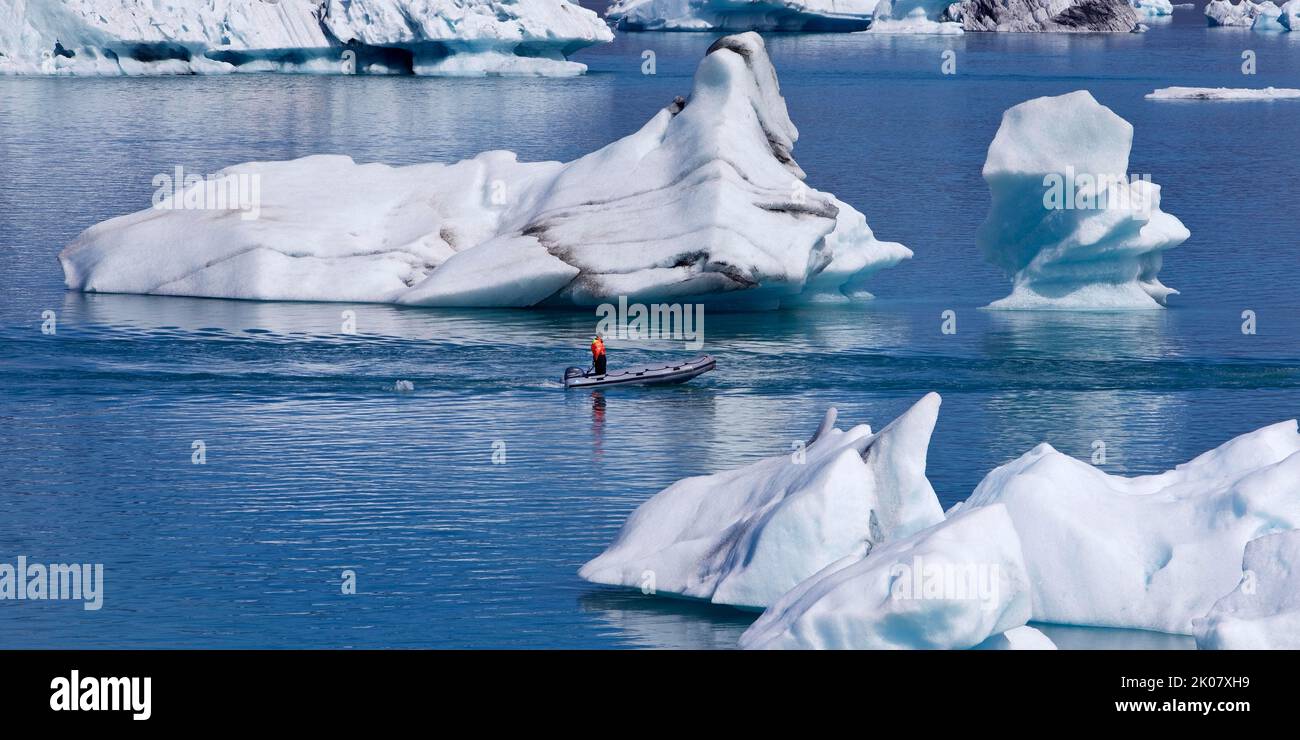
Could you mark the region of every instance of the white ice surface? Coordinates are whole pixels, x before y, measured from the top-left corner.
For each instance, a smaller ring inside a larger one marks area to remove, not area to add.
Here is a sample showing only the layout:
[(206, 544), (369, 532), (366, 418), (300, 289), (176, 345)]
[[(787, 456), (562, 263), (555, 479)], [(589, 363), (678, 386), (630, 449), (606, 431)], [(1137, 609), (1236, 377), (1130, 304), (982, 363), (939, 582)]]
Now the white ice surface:
[(400, 63), (418, 74), (489, 74), (570, 75), (583, 73), (586, 67), (565, 57), (584, 47), (612, 40), (612, 33), (594, 12), (561, 0), (0, 0), (0, 73), (82, 75), (197, 74), (251, 71), (334, 73), (395, 71)]
[(1222, 101), (1249, 101), (1291, 99), (1300, 98), (1300, 89), (1280, 88), (1269, 87), (1265, 88), (1209, 88), (1187, 87), (1170, 87), (1156, 90), (1146, 96), (1147, 99), (1158, 100), (1199, 100)]
[(790, 451), (734, 470), (681, 480), (650, 498), (633, 512), (610, 547), (580, 569), (580, 577), (595, 583), (636, 588), (652, 585), (656, 593), (673, 594), (743, 607), (763, 608), (816, 572), (845, 556), (881, 547), (942, 521), (943, 513), (925, 473), (927, 449), (941, 400), (932, 392), (877, 434), (864, 424), (842, 431), (834, 427), (835, 415), (832, 408), (800, 460)]
[[(1180, 220), (1160, 210), (1160, 187), (1128, 173), (1128, 159), (1134, 130), (1130, 124), (1083, 90), (1059, 96), (1037, 98), (1007, 109), (989, 151), (982, 173), (992, 193), (992, 207), (976, 238), (987, 259), (1011, 275), (1013, 292), (989, 307), (1001, 309), (1131, 309), (1160, 308), (1173, 291), (1157, 280), (1163, 253), (1191, 236)], [(1074, 192), (1074, 200), (1048, 201), (1053, 176), (1060, 185), (1058, 193)]]
[[(698, 68), (691, 97), (661, 110), (641, 130), (572, 162), (519, 163), (512, 152), (487, 152), (461, 162), (400, 167), (355, 163), (345, 156), (315, 156), (292, 161), (243, 164), (223, 171), (221, 181), (195, 183), (180, 199), (94, 225), (60, 253), (68, 288), (86, 291), (278, 300), (361, 301), (430, 305), (517, 307), (542, 303), (594, 305), (626, 296), (631, 300), (692, 300), (760, 309), (812, 300), (867, 298), (864, 282), (872, 273), (912, 256), (905, 246), (875, 239), (861, 212), (803, 183), (804, 174), (790, 154), (799, 133), (790, 119), (761, 37), (750, 33), (718, 40)], [(258, 209), (206, 208), (207, 194), (241, 181), (258, 184)]]
[(1004, 505), (1017, 531), (1033, 587), (1033, 622), (1140, 629), (1191, 635), (1194, 621), (1240, 582), (1245, 543), (1262, 535), (1300, 527), (1300, 437), (1294, 420), (1275, 424), (1238, 437), (1165, 473), (1128, 478), (1109, 474), (1043, 444), (987, 475), (968, 500), (950, 510), (949, 515), (991, 505)]
[[(1025, 625), (1031, 611), (1029, 581), (1014, 525), (1003, 506), (989, 506), (957, 514), (935, 526), (867, 553), (859, 551), (831, 564), (778, 599), (742, 636), (740, 646), (749, 649), (959, 649), (975, 647), (992, 637)], [(1006, 640), (1020, 642), (1021, 635), (1013, 635)]]
[(1157, 17), (1172, 16), (1174, 7), (1170, 0), (1130, 0), (1130, 4), (1137, 10), (1139, 14), (1148, 17)]
[[(1209, 26), (1222, 26), (1251, 27), (1257, 17), (1265, 8), (1266, 3), (1257, 3), (1247, 0), (1234, 4), (1228, 0), (1212, 0), (1205, 7), (1204, 13)], [(1268, 1), (1267, 5), (1274, 4)]]
[(1204, 617), (1193, 622), (1197, 645), (1201, 649), (1269, 649), (1300, 650), (1300, 529), (1261, 536), (1247, 544), (1242, 565), (1241, 580), (1233, 591), (1218, 601)]

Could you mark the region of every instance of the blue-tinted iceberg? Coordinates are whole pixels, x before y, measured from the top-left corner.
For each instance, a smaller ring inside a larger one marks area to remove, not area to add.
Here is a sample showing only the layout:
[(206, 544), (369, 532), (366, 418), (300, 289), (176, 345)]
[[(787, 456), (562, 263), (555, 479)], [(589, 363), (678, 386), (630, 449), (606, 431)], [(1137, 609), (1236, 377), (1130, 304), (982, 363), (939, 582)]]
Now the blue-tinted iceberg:
[(612, 544), (579, 571), (582, 578), (595, 583), (644, 589), (742, 607), (763, 608), (818, 571), (848, 556), (859, 557), (943, 521), (943, 512), (925, 473), (928, 445), (941, 400), (932, 392), (877, 434), (864, 424), (842, 431), (836, 428), (833, 408), (806, 447), (722, 473), (683, 479), (650, 498), (633, 512)]
[(871, 21), (877, 0), (614, 0), (606, 11), (606, 18), (621, 29), (632, 31), (858, 31), (867, 28)]
[(1212, 0), (1206, 6), (1204, 12), (1209, 26), (1246, 27), (1251, 27), (1262, 13), (1266, 13), (1270, 7), (1276, 8), (1275, 4), (1267, 0), (1261, 3), (1244, 0), (1235, 4), (1228, 0)]
[(1011, 276), (1013, 293), (989, 306), (1002, 309), (1136, 309), (1161, 307), (1175, 291), (1162, 285), (1157, 276), (1165, 252), (1191, 236), (1180, 220), (1160, 210), (1160, 188), (1147, 177), (1127, 174), (1133, 127), (1084, 90), (1059, 96), (1033, 99), (1006, 110), (982, 171), (992, 195), (991, 209), (976, 238), (987, 259)]
[[(875, 271), (912, 256), (903, 245), (876, 240), (862, 214), (832, 196), (809, 188), (791, 153), (798, 133), (790, 119), (762, 39), (753, 33), (719, 39), (699, 66), (691, 98), (667, 105), (636, 133), (572, 162), (520, 163), (511, 152), (489, 152), (459, 163), (391, 167), (332, 156), (240, 165), (157, 201), (155, 208), (103, 222), (83, 232), (60, 256), (69, 288), (86, 291), (278, 300), (363, 301), (421, 305), (518, 307), (542, 304), (596, 305), (623, 297), (639, 300), (681, 299), (764, 309), (809, 300), (867, 297), (863, 282)], [(256, 187), (256, 207), (241, 209), (216, 197), (242, 182)]]
[(93, 75), (198, 74), (249, 71), (376, 73), (404, 72), (439, 75), (520, 74), (533, 75), (572, 75), (584, 72), (586, 67), (565, 57), (584, 47), (612, 40), (611, 32), (595, 13), (567, 0), (172, 0), (165, 3), (134, 0), (0, 0), (0, 73)]

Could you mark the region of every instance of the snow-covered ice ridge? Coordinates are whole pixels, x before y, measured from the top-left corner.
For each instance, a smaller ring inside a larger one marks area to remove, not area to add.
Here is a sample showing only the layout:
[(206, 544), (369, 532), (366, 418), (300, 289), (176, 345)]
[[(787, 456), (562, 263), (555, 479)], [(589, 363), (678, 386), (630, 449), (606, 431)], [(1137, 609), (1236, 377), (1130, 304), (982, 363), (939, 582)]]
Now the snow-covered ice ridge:
[(402, 73), (442, 75), (522, 74), (559, 76), (581, 74), (587, 67), (565, 57), (582, 48), (612, 40), (612, 33), (595, 12), (563, 0), (0, 0), (0, 73), (87, 75), (202, 74), (240, 71)]
[(1248, 101), (1294, 99), (1300, 99), (1300, 89), (1266, 87), (1268, 88), (1209, 88), (1187, 87), (1170, 87), (1156, 90), (1144, 97), (1154, 100), (1198, 100), (1221, 101)]
[(766, 609), (740, 640), (743, 648), (1051, 648), (1051, 642), (1023, 625), (1032, 622), (1194, 634), (1202, 647), (1295, 647), (1300, 641), (1300, 434), (1294, 419), (1246, 433), (1162, 474), (1131, 477), (1112, 475), (1043, 444), (989, 473), (966, 501), (940, 515), (924, 466), (940, 400), (932, 393), (875, 436), (864, 426), (840, 432), (830, 412), (799, 459), (781, 455), (732, 471), (681, 480), (643, 503), (629, 518), (613, 544), (580, 571), (590, 581)]
[(1186, 240), (1191, 234), (1177, 218), (1160, 210), (1160, 188), (1148, 179), (1127, 174), (1133, 131), (1131, 124), (1095, 100), (1086, 90), (1058, 96), (1038, 98), (1007, 109), (991, 146), (982, 172), (993, 196), (990, 211), (976, 238), (987, 259), (1011, 275), (1013, 292), (989, 306), (1000, 309), (1131, 309), (1160, 308), (1174, 291), (1157, 280), (1164, 252)]
[(804, 449), (771, 457), (739, 469), (681, 480), (649, 499), (631, 515), (610, 548), (581, 568), (580, 576), (594, 583), (642, 588), (742, 607), (763, 608), (817, 571), (848, 556), (856, 557), (943, 521), (943, 511), (925, 473), (928, 444), (940, 406), (939, 395), (931, 393), (875, 435), (867, 424), (844, 431), (835, 428), (836, 410), (832, 408)]
[(622, 31), (861, 31), (869, 26), (877, 0), (616, 0), (607, 7), (605, 17)]
[[(748, 33), (718, 39), (699, 66), (690, 98), (673, 101), (635, 133), (572, 162), (520, 163), (512, 152), (493, 151), (451, 165), (429, 164), (401, 167), (355, 163), (346, 156), (315, 156), (291, 161), (243, 164), (223, 171), (221, 180), (195, 183), (181, 200), (98, 224), (85, 231), (60, 254), (68, 288), (87, 291), (277, 300), (361, 301), (444, 306), (522, 307), (543, 304), (597, 305), (624, 296), (637, 300), (678, 299), (767, 309), (794, 302), (868, 297), (863, 282), (874, 272), (912, 256), (901, 244), (876, 241), (862, 214), (832, 196), (809, 188), (791, 152), (797, 137), (761, 37)], [(260, 184), (260, 218), (233, 210), (190, 209), (230, 178), (255, 176)]]

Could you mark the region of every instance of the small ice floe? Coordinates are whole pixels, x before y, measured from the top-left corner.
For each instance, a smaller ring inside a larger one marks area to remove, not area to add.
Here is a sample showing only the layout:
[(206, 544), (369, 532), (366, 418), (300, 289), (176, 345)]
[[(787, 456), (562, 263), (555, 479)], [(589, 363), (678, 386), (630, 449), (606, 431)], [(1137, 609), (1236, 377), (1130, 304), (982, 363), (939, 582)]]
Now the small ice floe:
[(415, 390), (413, 382), (406, 380), (397, 380), (389, 389), (398, 392), (411, 392)]
[(1217, 101), (1265, 101), (1289, 99), (1300, 99), (1300, 89), (1267, 87), (1263, 88), (1233, 88), (1169, 87), (1156, 90), (1146, 95), (1146, 99), (1155, 100), (1194, 100)]

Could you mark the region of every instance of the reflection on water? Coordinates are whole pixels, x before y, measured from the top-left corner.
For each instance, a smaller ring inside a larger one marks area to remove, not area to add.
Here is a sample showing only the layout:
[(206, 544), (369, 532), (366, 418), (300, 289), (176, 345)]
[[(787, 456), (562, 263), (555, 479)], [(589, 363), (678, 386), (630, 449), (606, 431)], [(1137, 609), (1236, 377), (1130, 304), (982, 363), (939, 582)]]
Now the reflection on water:
[(579, 606), (582, 611), (596, 616), (631, 647), (678, 649), (736, 649), (740, 637), (758, 615), (699, 601), (644, 595), (635, 591), (617, 591), (600, 589), (579, 596)]
[(1196, 648), (1194, 637), (1186, 635), (1177, 635), (1140, 630), (1112, 629), (1035, 623), (1034, 626), (1048, 636), (1060, 649), (1079, 650), (1187, 650)]

